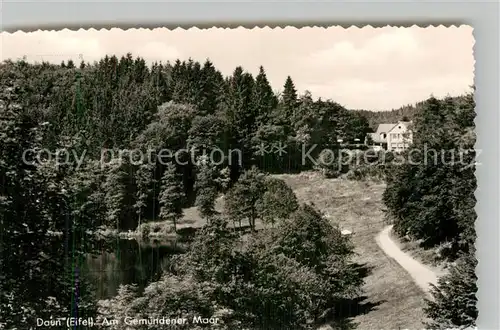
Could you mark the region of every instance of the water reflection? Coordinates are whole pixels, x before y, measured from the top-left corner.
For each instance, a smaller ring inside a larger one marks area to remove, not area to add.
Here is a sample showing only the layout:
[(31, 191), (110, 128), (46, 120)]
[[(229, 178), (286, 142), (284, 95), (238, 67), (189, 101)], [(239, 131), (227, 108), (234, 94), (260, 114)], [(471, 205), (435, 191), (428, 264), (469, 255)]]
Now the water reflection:
[(158, 280), (163, 270), (168, 267), (171, 256), (183, 252), (186, 246), (176, 241), (161, 242), (157, 241), (150, 241), (150, 242), (120, 239), (110, 242), (103, 242), (100, 254), (96, 255), (88, 255), (84, 266), (82, 272), (87, 277), (94, 287), (95, 293), (97, 299), (105, 299), (110, 298), (117, 294), (118, 289), (121, 284), (137, 284), (142, 291), (150, 282)]

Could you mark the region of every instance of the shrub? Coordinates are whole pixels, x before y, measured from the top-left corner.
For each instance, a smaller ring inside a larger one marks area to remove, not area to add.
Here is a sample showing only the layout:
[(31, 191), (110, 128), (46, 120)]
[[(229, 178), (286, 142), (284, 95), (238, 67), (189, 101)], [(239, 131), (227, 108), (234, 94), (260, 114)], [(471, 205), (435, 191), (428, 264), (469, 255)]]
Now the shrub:
[(148, 223), (146, 223), (141, 226), (141, 233), (143, 238), (148, 238), (151, 231), (150, 224)]
[(433, 300), (426, 300), (427, 305), (425, 309), (425, 314), (433, 320), (427, 325), (432, 329), (445, 329), (470, 327), (474, 327), (478, 315), (478, 311), (476, 305), (477, 301), (476, 294), (477, 288), (475, 270), (477, 263), (475, 256), (470, 253), (459, 258), (454, 266), (451, 267), (450, 273), (439, 279), (438, 286), (433, 286), (432, 291)]
[(318, 155), (314, 169), (322, 173), (325, 177), (330, 178), (335, 178), (339, 177), (342, 173), (346, 173), (349, 169), (349, 160), (351, 160), (354, 153), (355, 155), (355, 151), (343, 149), (335, 151), (325, 149)]

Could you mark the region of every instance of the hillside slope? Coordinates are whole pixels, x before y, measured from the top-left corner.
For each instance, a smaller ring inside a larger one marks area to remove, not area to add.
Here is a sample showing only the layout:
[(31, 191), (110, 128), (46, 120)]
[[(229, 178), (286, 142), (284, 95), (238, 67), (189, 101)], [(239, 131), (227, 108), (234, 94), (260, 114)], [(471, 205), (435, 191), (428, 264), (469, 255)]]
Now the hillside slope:
[(410, 275), (395, 261), (387, 256), (377, 245), (375, 238), (386, 226), (384, 220), (383, 205), (381, 199), (385, 184), (332, 179), (327, 180), (313, 173), (297, 175), (280, 175), (295, 192), (300, 201), (308, 203), (313, 203), (333, 221), (338, 223), (342, 228), (352, 231), (352, 237), (357, 253), (356, 261), (365, 265), (371, 269), (364, 286), (364, 293), (365, 297), (357, 311), (350, 311), (358, 329), (421, 329), (425, 318), (423, 311), (425, 294), (415, 283)]

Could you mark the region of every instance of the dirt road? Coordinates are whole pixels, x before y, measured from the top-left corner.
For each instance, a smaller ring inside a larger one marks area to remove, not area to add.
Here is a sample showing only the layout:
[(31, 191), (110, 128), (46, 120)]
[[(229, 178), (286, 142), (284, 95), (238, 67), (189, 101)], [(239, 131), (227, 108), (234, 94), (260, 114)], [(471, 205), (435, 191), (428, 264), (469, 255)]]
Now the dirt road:
[(402, 251), (396, 243), (391, 238), (389, 234), (393, 226), (386, 226), (376, 238), (377, 243), (382, 250), (391, 258), (395, 260), (397, 263), (409, 273), (415, 282), (425, 293), (429, 295), (430, 285), (431, 284), (437, 285), (438, 274), (428, 267), (415, 260), (408, 254)]

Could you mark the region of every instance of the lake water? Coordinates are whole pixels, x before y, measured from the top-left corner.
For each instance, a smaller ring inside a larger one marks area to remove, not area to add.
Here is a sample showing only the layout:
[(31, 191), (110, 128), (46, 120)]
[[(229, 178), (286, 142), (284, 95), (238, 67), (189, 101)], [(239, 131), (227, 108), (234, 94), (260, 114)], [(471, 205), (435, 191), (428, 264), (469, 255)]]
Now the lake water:
[(117, 294), (118, 289), (121, 284), (137, 284), (142, 291), (150, 282), (158, 280), (163, 270), (169, 266), (169, 261), (170, 257), (183, 251), (184, 246), (177, 242), (147, 242), (123, 239), (118, 239), (104, 244), (101, 252), (94, 256), (88, 255), (81, 274), (88, 279), (94, 288), (97, 299), (105, 299), (110, 298)]

